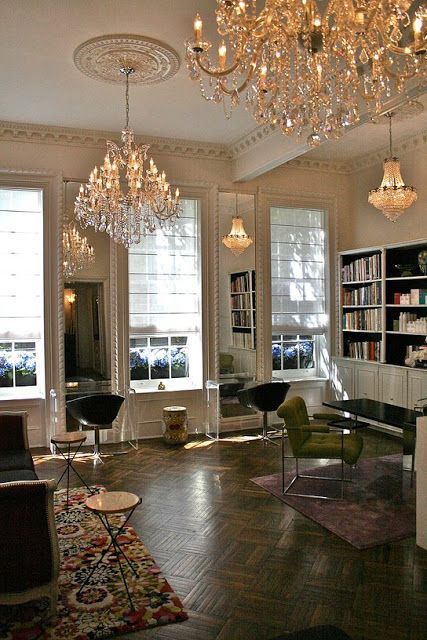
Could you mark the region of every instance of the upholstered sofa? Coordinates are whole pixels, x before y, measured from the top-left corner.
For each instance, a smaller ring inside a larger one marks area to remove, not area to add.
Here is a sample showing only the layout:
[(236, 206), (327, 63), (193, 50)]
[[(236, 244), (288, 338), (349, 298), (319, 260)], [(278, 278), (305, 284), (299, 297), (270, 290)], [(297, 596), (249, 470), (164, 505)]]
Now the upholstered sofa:
[(59, 557), (59, 548), (54, 516), (53, 497), (56, 484), (55, 480), (39, 480), (36, 474), (32, 457), (29, 449), (27, 433), (27, 412), (0, 412), (0, 539), (1, 543), (0, 564), (0, 605), (17, 604), (47, 596), (50, 602), (49, 615), (53, 615), (56, 610), (58, 591)]

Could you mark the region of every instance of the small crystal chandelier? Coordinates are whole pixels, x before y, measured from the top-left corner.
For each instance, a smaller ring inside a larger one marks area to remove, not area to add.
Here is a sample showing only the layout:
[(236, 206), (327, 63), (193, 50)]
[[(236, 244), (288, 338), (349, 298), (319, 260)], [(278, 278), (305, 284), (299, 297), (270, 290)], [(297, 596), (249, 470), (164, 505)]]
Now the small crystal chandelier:
[[(323, 138), (337, 137), (345, 128), (357, 122), (360, 116), (360, 96), (364, 99), (370, 112), (379, 113), (394, 90), (402, 94), (407, 80), (425, 74), (427, 6), (408, 0), (328, 0), (324, 12), (319, 11), (317, 0), (266, 0), (257, 16), (256, 0), (217, 0), (216, 19), (218, 35), (222, 38), (218, 50), (218, 62), (212, 61), (208, 54), (212, 44), (203, 38), (201, 17), (197, 14), (194, 24), (194, 38), (186, 43), (187, 62), (191, 78), (200, 82), (201, 93), (207, 100), (223, 104), (227, 118), (243, 99), (259, 124), (278, 124), (285, 134), (306, 132), (308, 145), (315, 146)], [(208, 78), (207, 88), (202, 78)]]
[[(173, 226), (181, 211), (181, 207), (178, 188), (173, 196), (164, 171), (161, 174), (151, 158), (147, 169), (143, 163), (147, 158), (148, 145), (137, 146), (134, 141), (134, 131), (129, 128), (129, 77), (136, 70), (129, 66), (124, 66), (119, 70), (126, 78), (126, 124), (121, 137), (123, 145), (120, 147), (111, 141), (107, 141), (107, 152), (103, 166), (94, 168), (86, 185), (81, 185), (75, 204), (75, 215), (83, 227), (90, 225), (97, 231), (106, 231), (116, 243), (121, 243), (128, 248), (133, 244), (137, 244), (148, 232), (153, 233), (157, 227), (169, 229)], [(122, 191), (122, 183), (127, 184), (127, 191)]]
[(392, 121), (393, 111), (385, 114), (389, 119), (389, 157), (384, 160), (384, 175), (380, 187), (369, 191), (368, 202), (378, 209), (391, 221), (395, 222), (401, 214), (417, 200), (417, 193), (414, 187), (405, 185), (400, 172), (400, 163), (397, 157), (393, 157), (392, 148)]
[(238, 214), (238, 196), (236, 193), (236, 214), (232, 219), (232, 226), (230, 232), (222, 238), (223, 244), (236, 256), (242, 254), (253, 242), (253, 238), (246, 233), (243, 224), (243, 220)]
[(95, 260), (93, 248), (88, 242), (86, 237), (81, 237), (74, 223), (70, 222), (66, 220), (63, 229), (63, 275), (66, 280), (73, 277), (78, 271), (89, 267)]

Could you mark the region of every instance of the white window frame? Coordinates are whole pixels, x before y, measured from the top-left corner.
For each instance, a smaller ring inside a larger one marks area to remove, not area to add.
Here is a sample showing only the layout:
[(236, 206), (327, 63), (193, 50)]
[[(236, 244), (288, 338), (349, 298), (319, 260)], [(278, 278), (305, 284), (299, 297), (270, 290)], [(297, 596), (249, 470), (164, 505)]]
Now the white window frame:
[[(12, 350), (14, 360), (15, 358), (15, 344), (21, 342), (31, 342), (35, 343), (36, 357), (36, 370), (37, 380), (36, 385), (26, 386), (15, 386), (15, 374), (13, 375), (14, 385), (9, 387), (0, 387), (0, 401), (11, 400), (17, 400), (31, 398), (43, 398), (45, 394), (46, 377), (45, 372), (45, 304), (42, 308), (41, 325), (41, 334), (39, 338), (26, 337), (0, 338), (0, 343), (12, 343)], [(42, 242), (42, 290), (41, 295), (44, 300), (46, 292), (45, 273), (45, 239), (46, 217), (45, 194), (43, 185), (33, 184), (28, 180), (28, 184), (19, 182), (18, 185), (11, 175), (10, 182), (0, 176), (0, 187), (2, 190), (27, 191), (36, 191), (40, 193), (42, 211), (41, 209), (42, 220), (41, 224)]]
[[(149, 380), (130, 380), (130, 387), (137, 393), (145, 393), (159, 391), (179, 391), (203, 389), (203, 312), (202, 293), (203, 271), (202, 246), (202, 198), (194, 195), (181, 195), (181, 200), (193, 200), (197, 202), (197, 240), (200, 302), (199, 313), (199, 331), (183, 331), (171, 328), (171, 330), (157, 333), (147, 332), (132, 333), (129, 326), (129, 340), (128, 363), (132, 339), (151, 337), (179, 337), (184, 336), (188, 338), (187, 346), (189, 351), (189, 376), (184, 378), (169, 378)], [(159, 388), (160, 381), (164, 386)], [(130, 377), (130, 366), (129, 368), (129, 379)], [(170, 316), (173, 318), (173, 311)]]
[[(330, 228), (329, 230), (331, 208), (335, 211), (335, 204), (324, 198), (297, 198), (290, 200), (274, 197), (266, 201), (269, 213), (272, 208), (313, 210), (323, 211), (324, 250), (325, 268), (325, 312), (328, 319), (324, 333), (311, 334), (307, 328), (300, 331), (280, 331), (272, 326), (271, 333), (270, 350), (267, 356), (267, 367), (270, 362), (269, 367), (272, 373), (272, 377), (287, 380), (314, 380), (318, 379), (325, 380), (329, 378), (330, 345), (330, 304), (329, 287), (330, 281), (329, 277), (331, 260), (330, 251)], [(313, 335), (314, 347), (314, 357), (315, 367), (310, 369), (290, 369), (272, 370), (272, 347), (273, 343), (272, 336), (281, 334), (286, 335)], [(270, 240), (271, 227), (268, 223), (268, 235)], [(271, 259), (271, 247), (269, 243), (270, 249), (270, 261)]]

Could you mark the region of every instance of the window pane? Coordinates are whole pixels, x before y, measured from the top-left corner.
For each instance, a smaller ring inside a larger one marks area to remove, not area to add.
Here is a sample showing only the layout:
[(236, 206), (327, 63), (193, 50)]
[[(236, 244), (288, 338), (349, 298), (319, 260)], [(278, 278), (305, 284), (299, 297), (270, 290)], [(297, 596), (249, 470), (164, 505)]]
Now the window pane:
[(188, 377), (189, 371), (188, 352), (186, 348), (178, 349), (171, 349), (172, 378), (181, 378)]
[(298, 347), (296, 342), (292, 343), (286, 343), (283, 347), (283, 369), (298, 369)]
[(152, 349), (150, 355), (151, 379), (156, 379), (169, 378), (169, 353), (167, 349)]
[(168, 344), (168, 337), (166, 336), (162, 336), (160, 337), (152, 337), (150, 338), (150, 342), (151, 346), (167, 346)]
[(281, 362), (282, 349), (281, 345), (277, 343), (273, 343), (272, 348), (272, 366), (273, 370), (281, 370), (282, 367)]
[(131, 380), (147, 380), (149, 377), (149, 350), (145, 348), (130, 348), (130, 374)]
[(306, 369), (314, 367), (314, 350), (313, 346), (314, 346), (312, 341), (305, 341), (299, 343), (300, 368)]
[(13, 386), (13, 360), (11, 347), (9, 348), (6, 344), (7, 349), (2, 349), (0, 344), (0, 387), (9, 387)]
[(23, 350), (18, 351), (16, 348), (18, 344), (24, 344), (22, 343), (15, 343), (15, 368), (16, 386), (34, 386), (37, 384), (36, 367), (36, 358), (34, 350), (27, 351)]

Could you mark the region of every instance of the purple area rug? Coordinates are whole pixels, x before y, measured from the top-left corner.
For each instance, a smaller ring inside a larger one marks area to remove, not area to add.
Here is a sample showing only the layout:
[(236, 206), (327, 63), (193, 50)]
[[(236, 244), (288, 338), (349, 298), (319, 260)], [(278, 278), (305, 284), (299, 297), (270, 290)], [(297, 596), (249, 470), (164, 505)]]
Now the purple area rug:
[[(293, 508), (359, 549), (365, 549), (406, 538), (415, 535), (415, 488), (409, 488), (410, 473), (402, 471), (402, 455), (392, 455), (378, 458), (361, 459), (353, 473), (353, 482), (345, 482), (344, 501), (332, 501), (283, 495), (281, 488), (281, 474), (253, 478), (252, 482), (260, 486)], [(301, 478), (293, 485), (291, 492), (320, 494), (335, 497), (339, 496), (340, 482), (305, 479)], [(300, 472), (335, 477), (340, 476), (340, 464), (330, 464), (308, 470), (304, 466)], [(285, 487), (292, 480), (293, 473), (285, 474)], [(291, 460), (286, 461), (293, 464)]]

